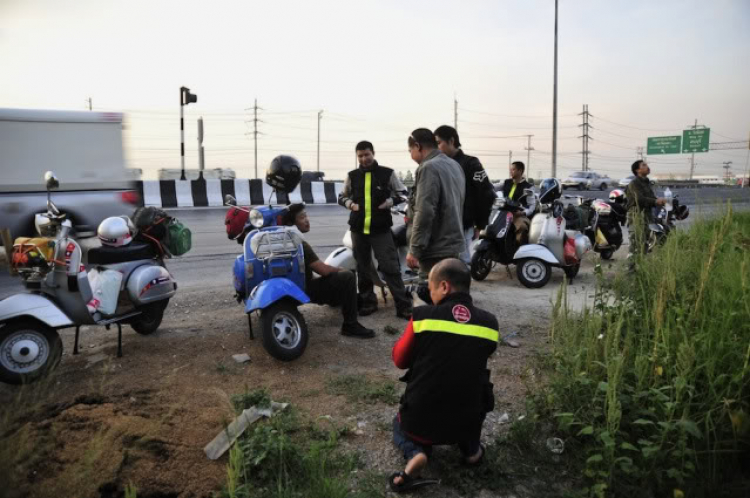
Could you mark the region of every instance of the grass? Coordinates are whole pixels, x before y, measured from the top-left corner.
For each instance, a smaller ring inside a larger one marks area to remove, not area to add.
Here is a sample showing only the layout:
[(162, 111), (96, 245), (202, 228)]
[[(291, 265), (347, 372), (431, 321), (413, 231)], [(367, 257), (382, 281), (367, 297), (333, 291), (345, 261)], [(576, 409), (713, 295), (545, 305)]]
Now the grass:
[(553, 350), (547, 391), (537, 399), (555, 422), (556, 430), (578, 449), (575, 454), (587, 482), (578, 490), (581, 496), (629, 496), (635, 494), (706, 496), (733, 496), (750, 485), (747, 475), (743, 474), (750, 464), (750, 298), (750, 214), (734, 214), (729, 207), (719, 219), (696, 222), (689, 231), (673, 233), (662, 247), (637, 261), (637, 272), (606, 281), (600, 275), (594, 307), (575, 314), (568, 309), (563, 289), (556, 303), (550, 335)]
[(399, 398), (395, 383), (389, 380), (372, 380), (360, 375), (344, 375), (329, 379), (326, 386), (329, 393), (339, 395), (345, 395), (351, 402), (397, 404)]
[[(257, 423), (240, 438), (230, 450), (226, 484), (221, 496), (229, 498), (280, 498), (285, 497), (342, 498), (350, 496), (349, 475), (358, 465), (357, 459), (338, 451), (339, 439), (344, 432), (333, 426), (321, 427), (315, 423), (303, 423), (292, 407), (269, 419)], [(242, 394), (244, 398), (264, 399), (267, 393), (255, 391)]]

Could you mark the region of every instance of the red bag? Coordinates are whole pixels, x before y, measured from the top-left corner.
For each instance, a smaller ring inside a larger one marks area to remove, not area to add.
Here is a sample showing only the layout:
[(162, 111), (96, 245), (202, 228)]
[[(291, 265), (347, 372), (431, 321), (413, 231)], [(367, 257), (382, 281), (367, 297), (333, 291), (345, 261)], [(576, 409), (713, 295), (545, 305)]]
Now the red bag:
[(564, 246), (564, 256), (566, 265), (573, 265), (577, 263), (578, 259), (576, 256), (575, 239), (571, 238), (566, 238)]

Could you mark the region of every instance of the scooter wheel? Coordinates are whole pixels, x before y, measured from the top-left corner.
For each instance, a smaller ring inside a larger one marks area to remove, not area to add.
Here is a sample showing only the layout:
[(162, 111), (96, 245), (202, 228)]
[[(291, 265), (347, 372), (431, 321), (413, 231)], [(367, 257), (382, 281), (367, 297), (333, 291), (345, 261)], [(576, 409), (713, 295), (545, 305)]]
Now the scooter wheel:
[(578, 264), (564, 267), (564, 271), (569, 281), (571, 281), (578, 275), (580, 268), (580, 263)]
[(487, 251), (476, 251), (472, 257), (470, 271), (471, 275), (475, 280), (480, 281), (484, 280), (488, 275), (492, 268), (492, 262)]
[(548, 263), (536, 258), (522, 259), (517, 265), (517, 276), (520, 282), (527, 288), (541, 288), (548, 282), (551, 276), (551, 269)]
[(289, 301), (280, 301), (275, 303), (261, 312), (261, 317), (263, 333), (263, 346), (270, 355), (281, 361), (291, 361), (300, 357), (305, 350), (308, 340), (308, 331), (306, 323), (295, 304)]
[(60, 361), (63, 347), (60, 337), (57, 331), (39, 322), (29, 320), (11, 323), (0, 328), (0, 381), (11, 384), (25, 384), (33, 382), (43, 377), (56, 368)]
[(141, 314), (133, 318), (130, 323), (131, 327), (139, 334), (144, 335), (150, 335), (158, 329), (162, 321), (164, 312), (168, 303), (168, 299), (166, 302), (159, 302), (153, 303), (141, 308)]
[(605, 249), (600, 252), (600, 254), (601, 258), (605, 260), (609, 260), (613, 257), (614, 251), (614, 249), (609, 248), (611, 249)]

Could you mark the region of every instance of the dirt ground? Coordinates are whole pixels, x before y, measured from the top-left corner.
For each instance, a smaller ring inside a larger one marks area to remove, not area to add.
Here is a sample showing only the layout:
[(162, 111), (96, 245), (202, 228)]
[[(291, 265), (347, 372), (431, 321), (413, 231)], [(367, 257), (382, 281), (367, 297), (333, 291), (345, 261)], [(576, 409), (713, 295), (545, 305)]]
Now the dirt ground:
[[(169, 306), (162, 327), (152, 336), (140, 336), (127, 326), (123, 330), (124, 357), (116, 358), (117, 330), (91, 327), (81, 330), (81, 354), (72, 356), (74, 329), (61, 331), (65, 352), (59, 367), (48, 381), (24, 388), (0, 384), (0, 402), (7, 406), (31, 401), (38, 405), (24, 427), (30, 436), (44, 442), (30, 453), (14, 494), (24, 497), (121, 497), (126, 484), (136, 484), (139, 497), (210, 497), (225, 483), (227, 456), (211, 462), (202, 450), (234, 416), (229, 396), (262, 386), (268, 389), (275, 400), (287, 401), (310, 417), (330, 417), (335, 424), (353, 428), (344, 442), (345, 448), (359, 452), (368, 469), (386, 475), (401, 468), (402, 460), (391, 443), (390, 422), (398, 406), (351, 405), (344, 396), (330, 395), (325, 388), (328, 378), (348, 374), (395, 381), (403, 372), (392, 365), (390, 353), (397, 336), (382, 332), (387, 324), (402, 329), (406, 322), (396, 318), (392, 300), (380, 305), (380, 311), (360, 321), (379, 332), (374, 340), (345, 338), (340, 335), (341, 311), (309, 304), (301, 309), (312, 333), (304, 356), (291, 363), (277, 362), (262, 349), (258, 320), (254, 318), (256, 340), (248, 340), (246, 315), (233, 299), (229, 281), (226, 288), (179, 292)], [(491, 360), (496, 399), (496, 410), (487, 417), (483, 436), (488, 442), (511, 425), (498, 420), (506, 412), (512, 420), (523, 414), (526, 389), (523, 379), (534, 365), (534, 355), (547, 347), (547, 326), (552, 302), (563, 278), (561, 270), (554, 270), (551, 282), (541, 290), (527, 289), (498, 266), (484, 282), (473, 282), (472, 293), (478, 306), (497, 314), (503, 335), (513, 334), (521, 347), (500, 346)], [(569, 290), (569, 299), (575, 308), (590, 299), (594, 288), (593, 265), (589, 260)], [(231, 357), (239, 352), (250, 355), (251, 362), (239, 365)], [(458, 496), (446, 490), (427, 493), (433, 496)], [(518, 488), (513, 496), (531, 496)]]

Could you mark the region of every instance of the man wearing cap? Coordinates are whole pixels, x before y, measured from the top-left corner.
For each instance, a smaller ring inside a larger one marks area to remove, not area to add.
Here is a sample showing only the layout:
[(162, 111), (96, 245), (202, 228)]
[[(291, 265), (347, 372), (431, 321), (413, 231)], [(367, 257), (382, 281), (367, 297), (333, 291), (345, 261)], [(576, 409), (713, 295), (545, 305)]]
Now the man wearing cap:
[[(306, 292), (313, 303), (321, 305), (341, 306), (344, 322), (341, 328), (341, 335), (360, 338), (371, 338), (375, 336), (375, 332), (365, 327), (358, 322), (357, 305), (356, 278), (352, 272), (328, 265), (321, 261), (312, 248), (306, 241), (302, 239), (305, 267)], [(286, 226), (295, 226), (303, 234), (310, 232), (310, 222), (306, 212), (304, 204), (292, 204), (285, 215), (283, 221)], [(321, 276), (313, 279), (313, 272)]]

